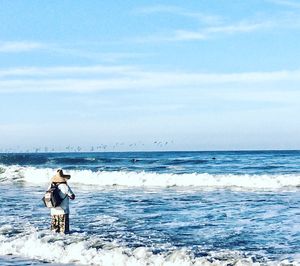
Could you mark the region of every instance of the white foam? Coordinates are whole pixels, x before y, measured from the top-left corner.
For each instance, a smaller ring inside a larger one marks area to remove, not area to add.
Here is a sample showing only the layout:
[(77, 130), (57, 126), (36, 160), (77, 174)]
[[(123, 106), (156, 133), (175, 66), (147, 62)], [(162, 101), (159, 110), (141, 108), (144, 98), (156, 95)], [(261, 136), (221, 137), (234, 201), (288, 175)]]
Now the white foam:
[[(103, 171), (94, 172), (89, 170), (72, 170), (67, 171), (72, 177), (70, 182), (80, 184), (102, 186), (113, 186), (115, 185), (129, 187), (173, 187), (171, 186), (185, 187), (218, 188), (253, 189), (267, 189), (300, 188), (300, 175), (295, 174), (277, 175), (247, 175), (220, 174), (214, 175), (205, 173), (201, 174), (194, 173), (188, 174), (151, 173), (147, 172), (136, 172), (114, 171), (113, 172)], [(47, 183), (54, 174), (56, 170), (48, 168), (42, 168), (11, 166), (1, 166), (5, 171), (0, 174), (0, 181), (5, 182), (10, 182), (21, 181), (33, 183)]]
[[(78, 235), (71, 235), (65, 236), (53, 233), (33, 230), (27, 234), (8, 238), (0, 234), (0, 256), (12, 255), (36, 260), (40, 260), (57, 263), (69, 263), (91, 265), (120, 266), (120, 265), (129, 266), (151, 265), (168, 266), (174, 265), (187, 266), (193, 265), (197, 266), (214, 265), (261, 265), (255, 262), (250, 258), (246, 258), (242, 253), (231, 251), (212, 252), (208, 257), (194, 257), (191, 252), (185, 249), (175, 249), (172, 251), (166, 251), (165, 253), (155, 254), (149, 249), (144, 247), (139, 247), (134, 249), (118, 246), (117, 244), (101, 242), (101, 248), (92, 247), (94, 242), (99, 243), (101, 240)], [(263, 265), (280, 265), (275, 262), (270, 262)]]

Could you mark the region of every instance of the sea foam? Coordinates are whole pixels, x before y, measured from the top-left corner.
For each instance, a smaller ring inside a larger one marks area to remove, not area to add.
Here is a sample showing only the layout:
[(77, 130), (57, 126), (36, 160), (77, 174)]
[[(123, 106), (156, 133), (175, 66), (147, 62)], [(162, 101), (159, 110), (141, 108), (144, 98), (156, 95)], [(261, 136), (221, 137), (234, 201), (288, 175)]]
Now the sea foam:
[[(38, 231), (32, 230), (28, 234), (24, 234), (20, 236), (8, 237), (4, 235), (0, 235), (0, 256), (11, 255), (55, 263), (71, 263), (83, 265), (97, 265), (114, 266), (118, 265), (131, 266), (150, 265), (169, 266), (173, 265), (188, 266), (192, 265), (196, 266), (215, 265), (260, 265), (251, 258), (242, 253), (225, 250), (221, 250), (217, 252), (212, 252), (204, 257), (195, 257), (192, 252), (186, 249), (177, 249), (155, 254), (149, 248), (145, 247), (130, 248), (119, 246), (114, 243), (107, 243), (96, 238), (78, 235), (75, 234), (68, 236), (61, 235), (44, 231)], [(277, 262), (269, 261), (263, 265), (281, 265)]]

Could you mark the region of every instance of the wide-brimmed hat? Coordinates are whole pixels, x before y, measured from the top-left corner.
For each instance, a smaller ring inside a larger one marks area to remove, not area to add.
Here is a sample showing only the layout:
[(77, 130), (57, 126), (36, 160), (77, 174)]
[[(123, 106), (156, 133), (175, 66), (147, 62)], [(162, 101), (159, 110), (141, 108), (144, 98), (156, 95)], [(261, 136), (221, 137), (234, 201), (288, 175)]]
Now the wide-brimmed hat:
[(71, 176), (70, 175), (66, 175), (64, 174), (62, 169), (58, 169), (55, 176), (52, 177), (51, 182), (56, 183), (65, 183), (68, 178), (69, 180)]

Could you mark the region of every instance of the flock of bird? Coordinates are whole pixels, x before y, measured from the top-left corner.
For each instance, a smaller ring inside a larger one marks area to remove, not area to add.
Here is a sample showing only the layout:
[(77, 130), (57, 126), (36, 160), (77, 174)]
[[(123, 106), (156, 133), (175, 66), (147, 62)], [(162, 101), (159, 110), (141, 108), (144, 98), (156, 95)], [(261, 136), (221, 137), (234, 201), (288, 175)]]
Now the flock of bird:
[(76, 146), (69, 145), (63, 148), (47, 147), (37, 147), (29, 149), (19, 149), (21, 148), (15, 149), (0, 149), (0, 154), (1, 152), (5, 153), (16, 152), (16, 151), (21, 152), (28, 152), (26, 153), (33, 152), (37, 153), (48, 152), (54, 152), (58, 151), (71, 152), (96, 152), (107, 151), (124, 150), (128, 149), (129, 150), (134, 150), (139, 149), (143, 150), (145, 146), (149, 147), (153, 147), (155, 149), (161, 149), (169, 146), (169, 145), (175, 143), (172, 141), (154, 141), (153, 143), (147, 144), (139, 142), (132, 143), (118, 142), (115, 143), (110, 145), (106, 144), (101, 144), (88, 147)]

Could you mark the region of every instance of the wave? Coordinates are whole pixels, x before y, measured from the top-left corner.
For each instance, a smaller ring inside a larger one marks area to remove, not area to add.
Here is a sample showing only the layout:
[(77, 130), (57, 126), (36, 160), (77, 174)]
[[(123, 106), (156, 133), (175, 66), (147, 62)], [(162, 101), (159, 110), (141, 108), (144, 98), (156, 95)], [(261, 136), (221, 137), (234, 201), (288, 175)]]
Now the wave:
[[(84, 265), (122, 265), (126, 266), (153, 265), (159, 265), (163, 266), (168, 265), (180, 265), (184, 266), (195, 265), (257, 265), (261, 265), (255, 257), (247, 255), (237, 251), (223, 250), (218, 251), (204, 252), (204, 256), (196, 257), (191, 250), (184, 248), (173, 248), (169, 250), (158, 252), (154, 252), (150, 248), (144, 247), (130, 248), (125, 246), (121, 246), (116, 243), (104, 241), (94, 236), (90, 236), (80, 233), (74, 233), (70, 235), (61, 235), (43, 230), (39, 231), (34, 228), (29, 228), (29, 231), (13, 236), (6, 236), (12, 230), (12, 226), (7, 225), (0, 228), (0, 255), (3, 256), (11, 255), (45, 262), (60, 263), (68, 263)], [(262, 265), (297, 265), (297, 258), (294, 258), (295, 261), (284, 260), (280, 262), (269, 261), (264, 257)]]
[[(175, 186), (180, 187), (219, 188), (231, 188), (251, 190), (264, 189), (300, 188), (300, 175), (294, 174), (272, 175), (273, 174), (257, 175), (250, 175), (216, 174), (216, 175), (204, 173), (178, 174), (148, 172), (118, 171), (99, 171), (95, 172), (90, 170), (69, 170), (67, 173), (72, 175), (70, 182), (74, 183), (87, 185), (106, 186), (144, 187), (171, 187)], [(47, 168), (22, 167), (18, 166), (0, 166), (0, 182), (18, 182), (41, 183), (47, 183), (55, 173), (55, 169)]]

